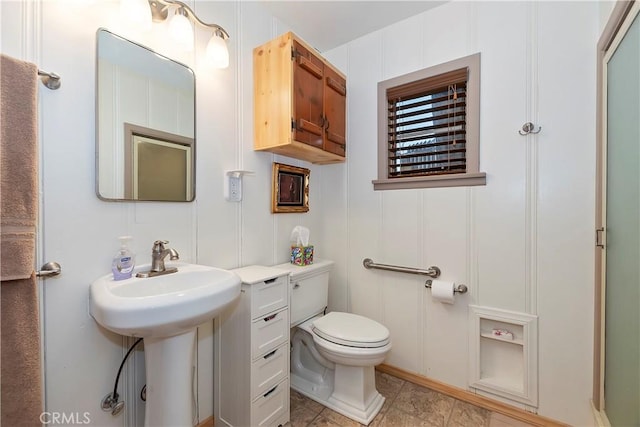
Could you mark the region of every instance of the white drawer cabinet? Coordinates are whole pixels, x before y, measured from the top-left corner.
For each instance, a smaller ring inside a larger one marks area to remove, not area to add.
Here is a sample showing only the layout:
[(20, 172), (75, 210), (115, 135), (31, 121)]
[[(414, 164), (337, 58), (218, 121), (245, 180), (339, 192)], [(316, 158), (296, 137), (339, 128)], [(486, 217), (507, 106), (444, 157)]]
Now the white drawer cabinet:
[(215, 334), (216, 350), (214, 380), (215, 387), (214, 400), (215, 424), (233, 426), (278, 426), (286, 424), (289, 420), (289, 325), (289, 280), (288, 271), (270, 267), (250, 266), (233, 270), (242, 280), (241, 297), (215, 320)]

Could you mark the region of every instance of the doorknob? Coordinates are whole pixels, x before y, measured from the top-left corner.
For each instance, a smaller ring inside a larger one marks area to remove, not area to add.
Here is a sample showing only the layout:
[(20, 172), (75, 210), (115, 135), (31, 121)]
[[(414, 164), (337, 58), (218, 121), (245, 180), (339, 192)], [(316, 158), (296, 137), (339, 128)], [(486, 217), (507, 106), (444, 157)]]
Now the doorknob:
[(41, 268), (41, 270), (37, 271), (36, 274), (37, 277), (51, 277), (59, 275), (61, 272), (61, 265), (56, 262), (46, 262)]

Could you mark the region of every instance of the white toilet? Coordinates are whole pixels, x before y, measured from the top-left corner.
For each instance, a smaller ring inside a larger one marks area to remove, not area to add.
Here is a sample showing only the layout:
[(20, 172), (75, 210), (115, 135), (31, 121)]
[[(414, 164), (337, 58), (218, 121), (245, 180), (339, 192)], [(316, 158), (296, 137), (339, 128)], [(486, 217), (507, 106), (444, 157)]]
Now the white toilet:
[(336, 312), (324, 314), (327, 306), (329, 274), (333, 261), (317, 260), (310, 266), (283, 264), (276, 267), (291, 271), (290, 281), (291, 349), (291, 388), (308, 397), (348, 417), (366, 425), (377, 415), (386, 399), (376, 390), (374, 366), (383, 362), (391, 347), (390, 334), (386, 327), (375, 321), (355, 314)]

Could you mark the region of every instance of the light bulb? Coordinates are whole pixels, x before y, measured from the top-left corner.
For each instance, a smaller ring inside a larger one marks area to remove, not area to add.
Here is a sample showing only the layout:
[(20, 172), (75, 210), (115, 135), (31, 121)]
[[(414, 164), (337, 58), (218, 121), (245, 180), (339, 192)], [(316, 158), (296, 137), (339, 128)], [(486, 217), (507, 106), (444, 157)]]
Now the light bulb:
[(192, 25), (186, 16), (186, 12), (181, 8), (175, 11), (176, 12), (169, 24), (169, 32), (172, 38), (184, 49), (188, 51), (193, 50), (194, 37)]
[(151, 9), (147, 0), (120, 0), (120, 12), (123, 17), (128, 20), (140, 30), (146, 31), (151, 29), (152, 21)]
[(219, 31), (216, 31), (208, 43), (206, 49), (206, 59), (209, 64), (216, 68), (227, 68), (229, 65), (229, 54), (226, 42)]

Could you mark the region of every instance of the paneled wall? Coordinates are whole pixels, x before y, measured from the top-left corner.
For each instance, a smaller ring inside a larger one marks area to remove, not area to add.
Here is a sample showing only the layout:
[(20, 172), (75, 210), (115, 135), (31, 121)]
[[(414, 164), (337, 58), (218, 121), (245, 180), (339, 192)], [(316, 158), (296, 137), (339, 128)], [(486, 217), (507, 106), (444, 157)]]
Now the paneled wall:
[[(42, 306), (45, 376), (46, 411), (67, 414), (88, 413), (92, 425), (106, 426), (139, 425), (142, 415), (129, 403), (121, 415), (114, 417), (100, 410), (101, 399), (112, 390), (116, 373), (126, 350), (132, 342), (98, 327), (88, 313), (88, 289), (92, 280), (110, 272), (111, 260), (119, 246), (116, 236), (133, 235), (132, 248), (139, 264), (149, 263), (152, 244), (155, 239), (166, 239), (180, 254), (181, 260), (226, 268), (257, 263), (272, 265), (287, 261), (289, 234), (294, 226), (300, 224), (310, 228), (312, 239), (322, 235), (321, 169), (298, 161), (252, 150), (252, 49), (289, 29), (257, 2), (224, 2), (186, 1), (204, 22), (214, 22), (224, 27), (231, 35), (229, 42), (231, 65), (227, 70), (208, 70), (199, 60), (211, 35), (209, 31), (196, 31), (196, 52), (185, 53), (176, 48), (168, 37), (166, 26), (156, 24), (150, 33), (139, 34), (119, 17), (117, 0), (59, 1), (24, 0), (0, 3), (0, 52), (36, 63), (44, 70), (55, 72), (62, 76), (62, 86), (58, 91), (40, 90), (41, 197), (39, 262), (58, 261), (64, 271), (60, 277), (42, 281)], [(196, 201), (192, 203), (121, 203), (100, 201), (95, 194), (95, 59), (96, 29), (104, 27), (192, 67), (196, 74), (196, 120), (197, 158)], [(273, 161), (308, 167), (317, 189), (312, 189), (310, 214), (274, 215), (270, 213), (271, 167)], [(201, 421), (213, 414), (213, 322), (200, 326), (198, 334), (198, 414)], [(244, 178), (244, 198), (242, 203), (226, 202), (223, 196), (223, 181), (225, 170), (244, 169), (255, 173)], [(139, 382), (143, 353), (137, 351), (134, 359), (127, 362), (118, 390), (127, 402), (135, 401), (138, 395), (126, 396), (127, 382), (133, 382), (133, 365)], [(326, 255), (326, 249), (318, 246), (318, 256)]]
[[(90, 413), (94, 426), (132, 425), (132, 408), (117, 418), (99, 409), (99, 402), (110, 390), (127, 342), (97, 326), (88, 313), (88, 286), (94, 278), (108, 273), (119, 235), (132, 234), (139, 264), (149, 262), (151, 243), (158, 238), (168, 239), (184, 260), (226, 268), (257, 263), (269, 265), (286, 262), (290, 230), (299, 224), (309, 227), (317, 256), (336, 260), (330, 288), (330, 308), (364, 314), (389, 326), (394, 346), (387, 363), (463, 388), (467, 388), (468, 304), (477, 304), (539, 315), (539, 413), (575, 425), (592, 425), (589, 410), (592, 365), (594, 153), (595, 141), (595, 48), (602, 16), (597, 2), (452, 2), (327, 52), (326, 57), (348, 75), (348, 163), (318, 166), (253, 150), (252, 48), (288, 30), (258, 2), (187, 1), (204, 21), (218, 23), (230, 32), (230, 69), (209, 71), (199, 61), (210, 34), (197, 32), (195, 53), (180, 53), (166, 39), (166, 27), (156, 25), (150, 34), (136, 34), (119, 19), (116, 2), (107, 0), (55, 2), (25, 0), (0, 3), (1, 52), (38, 63), (41, 68), (61, 74), (63, 81), (60, 91), (40, 90), (40, 118), (42, 203), (40, 261), (60, 261), (64, 271), (61, 277), (42, 281), (47, 411)], [(98, 200), (94, 191), (95, 32), (101, 25), (195, 68), (197, 84), (197, 197), (195, 203), (109, 203)], [(486, 187), (373, 192), (371, 180), (376, 178), (376, 84), (380, 80), (477, 52), (482, 53), (481, 88), (481, 170), (487, 173)], [(309, 214), (270, 214), (271, 168), (273, 160), (312, 169)], [(422, 267), (439, 265), (445, 279), (467, 284), (471, 291), (450, 306), (432, 302), (419, 277), (363, 269), (362, 260), (367, 257), (385, 263)], [(198, 333), (199, 420), (212, 415), (213, 326), (208, 322)], [(224, 171), (241, 168), (255, 173), (244, 177), (242, 203), (226, 202), (223, 197)], [(538, 136), (519, 137), (517, 130), (528, 120), (543, 126)]]
[[(348, 75), (348, 164), (333, 167), (322, 188), (326, 195), (338, 193), (324, 227), (337, 233), (327, 233), (326, 245), (337, 255), (332, 287), (347, 298), (332, 299), (333, 307), (369, 316), (384, 323), (390, 330), (394, 346), (386, 363), (465, 389), (468, 385), (469, 345), (468, 304), (473, 304), (539, 315), (538, 356), (539, 414), (575, 425), (592, 425), (589, 402), (592, 382), (593, 264), (595, 145), (595, 48), (600, 26), (600, 4), (593, 2), (452, 2), (358, 39), (325, 54)], [(376, 82), (477, 52), (481, 53), (480, 167), (487, 175), (487, 186), (479, 187), (374, 192), (371, 182), (377, 174)], [(451, 306), (432, 301), (422, 277), (362, 268), (362, 259), (369, 257), (378, 262), (425, 268), (435, 264), (442, 269), (442, 279), (468, 284), (470, 291)], [(538, 135), (520, 136), (517, 131), (529, 120), (543, 128)]]

